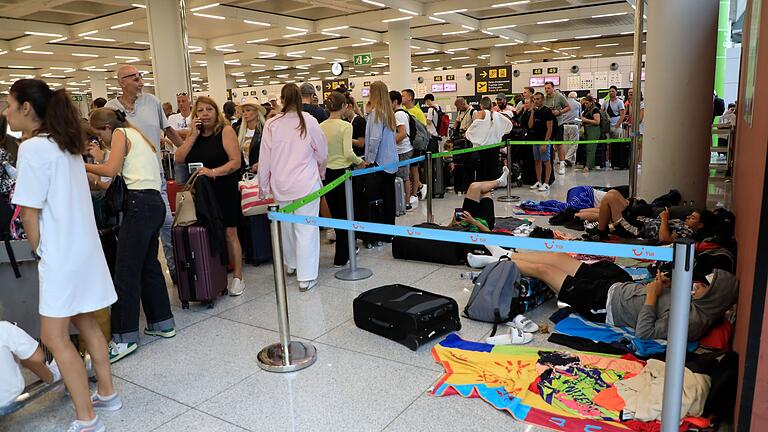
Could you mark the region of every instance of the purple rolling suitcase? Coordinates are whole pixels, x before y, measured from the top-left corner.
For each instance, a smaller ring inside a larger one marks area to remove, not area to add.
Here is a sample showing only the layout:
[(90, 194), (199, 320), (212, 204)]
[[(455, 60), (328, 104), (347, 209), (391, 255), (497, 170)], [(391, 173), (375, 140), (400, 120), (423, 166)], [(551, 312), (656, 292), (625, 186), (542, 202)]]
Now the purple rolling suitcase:
[(178, 279), (178, 293), (183, 309), (189, 309), (189, 302), (202, 302), (207, 304), (209, 308), (213, 308), (214, 300), (227, 293), (227, 269), (218, 256), (211, 253), (209, 238), (206, 228), (197, 226), (181, 227), (172, 228), (172, 235), (174, 254)]

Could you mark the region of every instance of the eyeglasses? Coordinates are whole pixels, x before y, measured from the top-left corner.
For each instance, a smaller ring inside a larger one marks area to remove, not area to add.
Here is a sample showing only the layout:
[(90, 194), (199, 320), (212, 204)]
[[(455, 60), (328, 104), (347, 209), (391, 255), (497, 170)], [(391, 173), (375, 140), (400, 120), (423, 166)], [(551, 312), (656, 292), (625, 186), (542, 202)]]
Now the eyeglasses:
[(132, 78), (135, 80), (139, 80), (143, 79), (143, 75), (141, 72), (137, 72), (137, 73), (127, 75), (120, 78), (118, 79), (123, 79)]
[(181, 92), (176, 94), (177, 98), (179, 96), (187, 96), (187, 93), (185, 92)]

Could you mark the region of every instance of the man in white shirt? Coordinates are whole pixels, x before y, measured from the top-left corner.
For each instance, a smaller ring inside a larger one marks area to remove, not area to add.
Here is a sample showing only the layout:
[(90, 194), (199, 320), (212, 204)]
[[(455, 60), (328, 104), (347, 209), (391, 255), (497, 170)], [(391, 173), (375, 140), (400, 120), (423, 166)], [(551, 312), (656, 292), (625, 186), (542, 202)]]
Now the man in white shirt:
[[(564, 137), (563, 141), (579, 141), (579, 122), (576, 120), (581, 118), (581, 105), (577, 99), (577, 93), (572, 91), (568, 95), (567, 101), (570, 107), (569, 111), (563, 113), (561, 117), (563, 122), (564, 133)], [(578, 144), (566, 145), (567, 151), (565, 161), (567, 165), (571, 166), (575, 164)]]
[(439, 136), (437, 129), (439, 126), (439, 115), (440, 107), (435, 103), (435, 99), (433, 94), (430, 93), (425, 95), (424, 99), (425, 103), (428, 107), (426, 116), (427, 122), (426, 126), (429, 133), (433, 136)]
[[(160, 102), (154, 95), (142, 93), (144, 84), (142, 73), (132, 65), (124, 65), (117, 70), (117, 81), (123, 93), (116, 98), (108, 101), (105, 107), (111, 109), (123, 111), (131, 124), (140, 130), (150, 141), (156, 149), (161, 178), (165, 178), (161, 160), (161, 135), (164, 130), (167, 138), (178, 148), (183, 144), (183, 140), (171, 126), (162, 109)], [(173, 258), (173, 249), (171, 239), (171, 229), (173, 217), (169, 206), (165, 180), (161, 184), (161, 194), (166, 206), (166, 217), (160, 235), (167, 264), (172, 280), (176, 282), (175, 264)]]
[[(192, 124), (192, 117), (190, 97), (185, 92), (177, 94), (177, 104), (179, 112), (168, 117), (168, 123), (183, 140), (191, 133), (190, 128)], [(177, 184), (185, 183), (189, 176), (189, 173), (186, 164), (175, 164), (174, 169), (174, 178)]]
[[(406, 110), (401, 106), (402, 102), (402, 97), (401, 93), (393, 90), (389, 94), (393, 109), (395, 111), (396, 129), (395, 137), (396, 143), (396, 150), (400, 161), (410, 159), (413, 155), (413, 147), (409, 138), (410, 134), (410, 116)], [(405, 191), (411, 191), (410, 169), (408, 165), (397, 168), (396, 176), (402, 179)], [(415, 197), (410, 197), (410, 193), (407, 193), (406, 210), (411, 209), (414, 204), (418, 204), (418, 199)]]

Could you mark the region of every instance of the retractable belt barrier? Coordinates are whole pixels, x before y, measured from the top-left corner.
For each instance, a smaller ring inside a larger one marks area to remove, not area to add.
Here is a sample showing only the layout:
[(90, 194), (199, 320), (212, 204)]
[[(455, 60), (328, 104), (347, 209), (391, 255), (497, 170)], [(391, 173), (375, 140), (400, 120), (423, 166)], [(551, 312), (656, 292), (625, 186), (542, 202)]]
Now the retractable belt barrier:
[(268, 212), (269, 220), (306, 225), (319, 226), (344, 230), (434, 240), (483, 246), (490, 245), (549, 252), (561, 252), (608, 256), (665, 261), (673, 261), (673, 249), (669, 247), (659, 247), (636, 245), (545, 239), (509, 236), (511, 235), (452, 231), (392, 225), (309, 216), (293, 215), (280, 212)]

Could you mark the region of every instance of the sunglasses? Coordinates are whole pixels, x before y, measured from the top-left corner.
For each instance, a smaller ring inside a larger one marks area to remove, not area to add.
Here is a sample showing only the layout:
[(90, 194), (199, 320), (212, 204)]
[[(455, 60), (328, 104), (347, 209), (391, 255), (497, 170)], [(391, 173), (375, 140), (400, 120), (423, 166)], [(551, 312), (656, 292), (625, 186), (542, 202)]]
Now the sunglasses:
[(181, 93), (177, 93), (176, 96), (187, 96), (187, 93), (185, 92), (179, 92)]
[(127, 75), (120, 78), (118, 79), (123, 79), (132, 78), (136, 80), (138, 80), (143, 79), (143, 75), (141, 72), (137, 72), (137, 73)]

